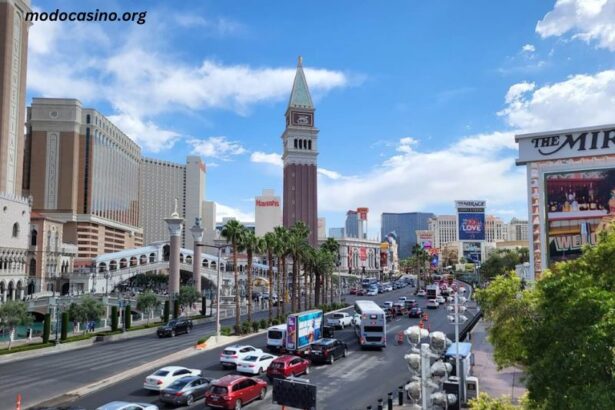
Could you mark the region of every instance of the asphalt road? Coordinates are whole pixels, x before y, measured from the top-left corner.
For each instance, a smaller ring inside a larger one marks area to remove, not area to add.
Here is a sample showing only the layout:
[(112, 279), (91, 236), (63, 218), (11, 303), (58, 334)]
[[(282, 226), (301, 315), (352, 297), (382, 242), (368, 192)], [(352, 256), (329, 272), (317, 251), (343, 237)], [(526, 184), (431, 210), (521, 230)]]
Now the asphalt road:
[[(390, 391), (396, 392), (398, 386), (403, 384), (410, 378), (403, 356), (408, 351), (408, 345), (396, 345), (394, 335), (410, 326), (418, 323), (418, 319), (404, 317), (390, 322), (387, 327), (388, 347), (382, 350), (363, 351), (359, 348), (353, 329), (336, 330), (335, 336), (348, 344), (350, 354), (344, 359), (338, 360), (332, 365), (313, 366), (308, 379), (318, 386), (318, 397), (319, 409), (351, 410), (364, 409), (371, 403), (374, 407), (379, 398), (386, 399), (386, 393)], [(142, 387), (143, 381), (150, 371), (148, 371), (72, 402), (65, 402), (91, 410), (110, 401), (119, 400), (157, 403), (163, 409), (156, 393), (146, 391)], [(177, 365), (201, 369), (206, 377), (218, 378), (235, 371), (222, 369), (219, 364), (220, 347), (175, 363)], [(445, 331), (452, 339), (454, 328), (447, 321), (445, 308), (441, 307), (436, 310), (429, 310), (429, 329)], [(378, 303), (388, 300), (394, 301), (400, 296), (413, 296), (413, 288), (407, 287), (396, 291), (379, 295), (372, 298)], [(271, 385), (264, 401), (253, 402), (245, 407), (249, 409), (268, 409), (277, 408), (271, 402)], [(265, 349), (265, 335), (256, 335), (241, 342)], [(179, 336), (175, 339), (155, 340), (155, 344), (162, 343), (178, 343), (185, 336)], [(132, 354), (139, 354), (148, 349), (142, 348), (123, 353), (129, 356)], [(203, 408), (203, 402), (200, 400), (189, 409)], [(98, 374), (97, 365), (86, 366), (91, 371)], [(423, 298), (416, 298), (422, 308), (426, 302)], [(132, 361), (135, 365), (146, 359), (140, 356), (138, 362)], [(352, 301), (355, 297), (347, 297), (347, 301)], [(188, 338), (195, 339), (194, 332)]]

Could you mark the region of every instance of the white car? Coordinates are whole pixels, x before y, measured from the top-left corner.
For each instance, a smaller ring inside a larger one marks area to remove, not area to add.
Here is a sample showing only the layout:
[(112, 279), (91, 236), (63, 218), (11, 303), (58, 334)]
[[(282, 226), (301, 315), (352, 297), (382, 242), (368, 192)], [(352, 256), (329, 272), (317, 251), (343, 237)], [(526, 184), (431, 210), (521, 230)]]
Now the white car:
[(371, 289), (365, 294), (368, 296), (376, 296), (378, 294), (378, 290), (374, 288), (375, 289)]
[(383, 309), (391, 309), (393, 306), (393, 302), (391, 301), (385, 301), (382, 306)]
[(224, 368), (229, 367), (235, 367), (240, 361), (245, 359), (248, 355), (261, 354), (264, 352), (260, 349), (249, 345), (234, 345), (226, 347), (220, 355), (220, 363)]
[(407, 297), (403, 296), (402, 296), (398, 298), (398, 301), (401, 302), (405, 303), (407, 299)]
[(96, 410), (156, 410), (160, 409), (155, 405), (150, 403), (135, 403), (119, 401), (115, 401), (106, 404), (97, 408)]
[(249, 355), (242, 360), (237, 363), (236, 371), (243, 373), (248, 373), (256, 375), (261, 374), (267, 371), (267, 369), (273, 360), (278, 357), (267, 353), (254, 353), (256, 354)]
[(438, 296), (434, 299), (439, 303), (437, 304), (444, 304), (446, 303), (446, 299), (442, 296)]
[(341, 327), (342, 329), (348, 326), (352, 325), (352, 317), (347, 313), (341, 312), (337, 312), (339, 313), (334, 313), (327, 317), (327, 324), (330, 326)]
[(431, 309), (436, 309), (439, 307), (439, 303), (435, 300), (437, 299), (430, 299), (427, 304), (426, 307), (426, 308)]
[(158, 370), (154, 373), (146, 377), (143, 387), (148, 390), (161, 391), (180, 378), (188, 376), (201, 376), (202, 374), (201, 370), (188, 368), (177, 366), (167, 366), (169, 367), (164, 367)]
[(417, 296), (424, 297), (426, 296), (426, 291), (423, 289), (422, 289), (417, 292)]

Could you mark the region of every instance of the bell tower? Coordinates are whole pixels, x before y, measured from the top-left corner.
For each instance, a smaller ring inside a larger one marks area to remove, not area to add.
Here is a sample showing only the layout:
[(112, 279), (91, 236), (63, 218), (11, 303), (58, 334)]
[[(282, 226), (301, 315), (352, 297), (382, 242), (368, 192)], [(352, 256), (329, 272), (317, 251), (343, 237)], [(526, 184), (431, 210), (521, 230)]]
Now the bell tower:
[(282, 135), (283, 147), (284, 182), (283, 189), (283, 225), (288, 228), (298, 221), (303, 221), (310, 229), (308, 240), (311, 246), (317, 246), (318, 221), (317, 200), (317, 162), (318, 150), (317, 143), (319, 130), (314, 126), (314, 108), (303, 70), (302, 57), (299, 57), (292, 90), (286, 112), (286, 127)]

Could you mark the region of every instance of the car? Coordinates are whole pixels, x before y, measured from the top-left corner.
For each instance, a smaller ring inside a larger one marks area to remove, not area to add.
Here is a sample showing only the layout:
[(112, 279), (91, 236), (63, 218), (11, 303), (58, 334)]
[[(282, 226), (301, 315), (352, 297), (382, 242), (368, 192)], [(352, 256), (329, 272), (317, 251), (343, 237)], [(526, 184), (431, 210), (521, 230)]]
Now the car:
[(417, 296), (421, 297), (425, 297), (426, 295), (426, 291), (424, 289), (420, 289), (419, 291), (418, 289)]
[(395, 302), (392, 309), (395, 315), (403, 315), (405, 312), (405, 304), (402, 302)]
[(414, 299), (407, 299), (404, 303), (406, 309), (410, 309), (414, 307), (418, 306), (418, 304), (416, 300)]
[(390, 284), (385, 286), (385, 291), (388, 292), (393, 290), (392, 284), (391, 286)]
[(444, 304), (446, 303), (446, 299), (442, 296), (438, 296), (434, 299), (439, 303), (437, 304)]
[(187, 376), (177, 380), (160, 392), (160, 401), (177, 406), (186, 405), (191, 406), (194, 402), (194, 401), (204, 397), (212, 379), (195, 376)]
[(327, 317), (327, 324), (330, 326), (339, 327), (343, 329), (347, 326), (352, 326), (352, 317), (348, 313), (342, 312), (338, 312), (332, 314)]
[(393, 302), (391, 301), (385, 301), (382, 306), (382, 307), (384, 310), (391, 309), (393, 306)]
[(187, 376), (201, 376), (201, 370), (188, 368), (177, 366), (168, 366), (160, 369), (146, 377), (143, 387), (148, 390), (159, 391), (163, 390), (177, 380)]
[(349, 294), (352, 295), (356, 295), (358, 290), (357, 288), (351, 288)]
[(125, 401), (115, 401), (102, 405), (95, 410), (157, 410), (159, 409), (156, 405), (149, 403), (123, 402)]
[(264, 352), (260, 349), (249, 345), (233, 345), (227, 347), (221, 352), (220, 357), (220, 362), (223, 368), (235, 367), (239, 361), (244, 360), (247, 356), (256, 354)]
[(398, 299), (399, 302), (405, 302), (408, 298), (404, 296), (400, 296)]
[(331, 364), (337, 359), (345, 357), (348, 353), (348, 349), (347, 344), (337, 339), (329, 338), (323, 338), (314, 343), (311, 344), (310, 354), (309, 357), (311, 362), (325, 362)]
[(353, 313), (351, 323), (352, 321), (352, 325), (357, 326), (359, 326), (361, 323), (361, 318), (359, 314), (357, 313)]
[(242, 408), (245, 404), (258, 399), (262, 400), (266, 397), (267, 391), (267, 382), (261, 379), (238, 375), (228, 375), (212, 382), (209, 389), (205, 395), (205, 405), (214, 408), (233, 409), (237, 410)]
[(423, 316), (423, 311), (420, 307), (416, 306), (418, 307), (414, 307), (409, 310), (408, 315), (409, 318), (421, 318), (422, 314)]
[(374, 288), (370, 289), (366, 294), (368, 296), (376, 296), (378, 293), (378, 289)]
[(429, 299), (426, 305), (426, 308), (431, 309), (436, 309), (439, 307), (439, 303), (434, 299)]
[(385, 319), (387, 322), (392, 320), (394, 316), (392, 310), (393, 309), (386, 309), (384, 310), (385, 314)]
[(272, 361), (267, 370), (267, 375), (270, 381), (276, 378), (287, 378), (293, 376), (295, 377), (302, 374), (309, 374), (310, 370), (310, 361), (300, 357), (292, 355), (283, 355)]
[(161, 326), (157, 328), (157, 334), (159, 338), (165, 337), (174, 337), (178, 334), (183, 333), (189, 334), (191, 332), (193, 325), (191, 319), (179, 318), (170, 321), (166, 324)]
[(236, 369), (239, 372), (244, 373), (248, 373), (256, 375), (265, 373), (273, 360), (278, 357), (268, 353), (256, 353), (247, 356), (243, 359), (238, 362)]

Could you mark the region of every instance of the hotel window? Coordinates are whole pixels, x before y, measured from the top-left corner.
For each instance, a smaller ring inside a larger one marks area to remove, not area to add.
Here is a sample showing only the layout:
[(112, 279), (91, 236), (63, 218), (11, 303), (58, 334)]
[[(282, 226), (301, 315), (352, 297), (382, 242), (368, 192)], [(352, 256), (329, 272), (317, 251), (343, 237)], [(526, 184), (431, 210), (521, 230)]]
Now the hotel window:
[(86, 117), (86, 124), (90, 124), (91, 119), (90, 114), (87, 114)]

